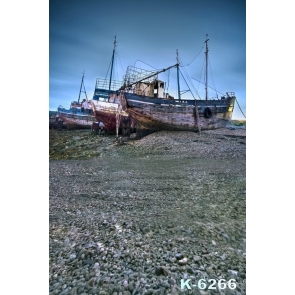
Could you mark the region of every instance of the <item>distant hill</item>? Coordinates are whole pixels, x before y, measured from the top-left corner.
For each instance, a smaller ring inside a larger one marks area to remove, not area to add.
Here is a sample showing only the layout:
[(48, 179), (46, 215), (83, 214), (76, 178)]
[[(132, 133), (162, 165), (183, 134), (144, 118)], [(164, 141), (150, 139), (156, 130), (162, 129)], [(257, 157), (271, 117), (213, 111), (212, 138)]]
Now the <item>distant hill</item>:
[(57, 113), (57, 111), (49, 111), (49, 117), (53, 116), (51, 115), (56, 115)]

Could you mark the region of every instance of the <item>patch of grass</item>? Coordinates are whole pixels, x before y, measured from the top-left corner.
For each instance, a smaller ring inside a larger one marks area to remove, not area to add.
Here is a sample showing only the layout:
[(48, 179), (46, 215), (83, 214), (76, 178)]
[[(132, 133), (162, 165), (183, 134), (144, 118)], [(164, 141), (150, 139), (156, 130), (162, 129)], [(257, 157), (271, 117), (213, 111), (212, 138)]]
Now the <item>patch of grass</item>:
[(246, 125), (246, 120), (231, 120), (231, 124), (235, 126), (242, 126)]

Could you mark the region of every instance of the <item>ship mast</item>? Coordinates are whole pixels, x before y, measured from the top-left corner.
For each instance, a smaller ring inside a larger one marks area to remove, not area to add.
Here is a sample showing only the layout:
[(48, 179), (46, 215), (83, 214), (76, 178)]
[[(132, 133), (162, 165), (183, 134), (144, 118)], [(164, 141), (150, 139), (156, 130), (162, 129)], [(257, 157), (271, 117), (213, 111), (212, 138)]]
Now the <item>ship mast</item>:
[[(208, 47), (208, 43), (209, 39), (207, 39), (205, 40), (206, 46), (205, 56), (206, 58), (206, 66), (205, 81), (205, 99), (208, 100), (208, 50), (209, 52)], [(208, 34), (206, 34), (206, 39), (208, 36)]]
[(114, 45), (112, 57), (111, 70), (110, 76), (109, 87), (109, 92), (110, 94), (111, 86), (111, 82), (112, 76), (113, 66), (114, 58), (116, 43), (116, 37), (115, 35)]
[[(87, 100), (87, 96), (85, 86), (83, 80), (84, 80), (84, 76), (85, 70), (83, 73), (80, 89), (78, 101), (78, 105), (79, 104), (81, 92), (84, 92), (86, 97), (86, 101)], [(82, 84), (84, 87), (84, 91), (82, 91)]]
[(177, 78), (178, 92), (178, 100), (180, 100), (180, 92), (179, 77), (179, 63), (178, 52), (178, 48), (176, 51), (177, 58), (176, 56), (177, 62)]

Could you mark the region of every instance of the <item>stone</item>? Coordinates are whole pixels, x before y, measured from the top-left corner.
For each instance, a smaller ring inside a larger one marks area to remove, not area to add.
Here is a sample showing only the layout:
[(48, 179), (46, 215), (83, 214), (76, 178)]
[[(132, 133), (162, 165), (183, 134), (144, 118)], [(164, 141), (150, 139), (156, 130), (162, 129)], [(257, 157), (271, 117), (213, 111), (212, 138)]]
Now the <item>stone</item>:
[(184, 257), (183, 254), (179, 253), (177, 253), (176, 255), (175, 253), (175, 258), (178, 260), (182, 259)]
[(158, 265), (155, 269), (155, 273), (157, 276), (164, 275), (164, 272), (163, 267), (159, 266)]
[(197, 262), (201, 261), (201, 257), (199, 256), (194, 256), (193, 258), (195, 262)]
[(88, 284), (91, 288), (92, 287), (95, 285), (95, 278), (91, 278), (88, 282)]
[(186, 258), (184, 258), (178, 261), (179, 265), (186, 265), (188, 261), (188, 259)]

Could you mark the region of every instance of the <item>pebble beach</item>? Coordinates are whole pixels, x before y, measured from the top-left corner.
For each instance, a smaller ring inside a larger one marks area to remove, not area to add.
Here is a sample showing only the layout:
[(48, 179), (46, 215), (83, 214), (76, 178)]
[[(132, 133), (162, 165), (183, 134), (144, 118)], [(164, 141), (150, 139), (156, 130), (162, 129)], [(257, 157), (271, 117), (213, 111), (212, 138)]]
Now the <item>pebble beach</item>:
[(116, 141), (115, 135), (97, 136), (91, 135), (89, 130), (63, 131), (50, 130), (49, 165), (49, 294), (71, 295), (102, 294), (126, 295), (145, 294), (207, 294), (246, 295), (246, 127), (231, 127), (221, 129), (204, 131), (200, 134), (191, 132), (162, 131), (151, 134), (139, 140), (128, 140)]

